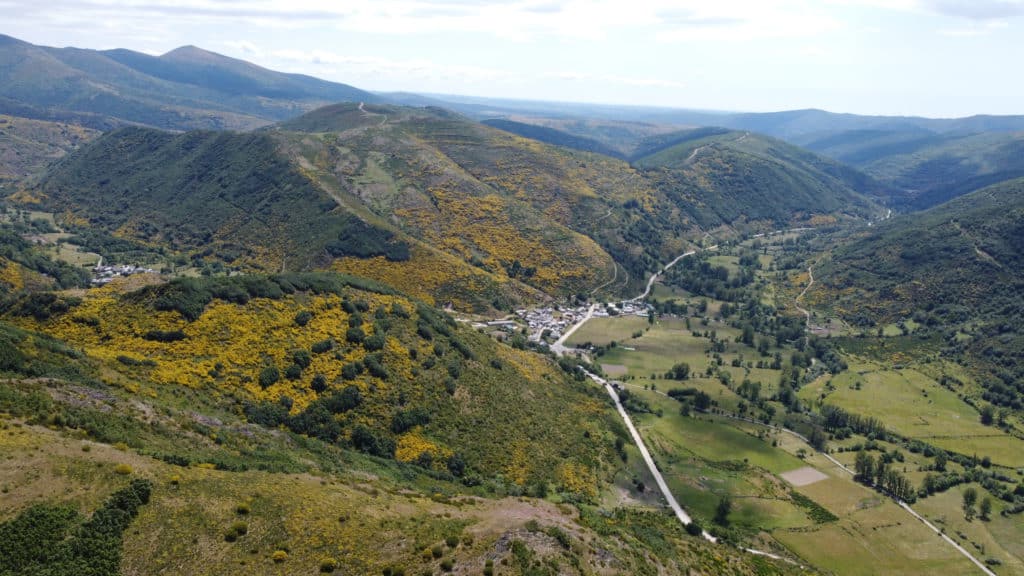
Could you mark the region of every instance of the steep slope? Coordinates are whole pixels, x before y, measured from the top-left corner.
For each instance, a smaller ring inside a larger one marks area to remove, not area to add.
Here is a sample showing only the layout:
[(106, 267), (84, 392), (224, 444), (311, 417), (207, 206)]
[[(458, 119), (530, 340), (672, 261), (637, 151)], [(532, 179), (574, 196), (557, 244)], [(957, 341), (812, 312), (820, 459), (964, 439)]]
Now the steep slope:
[(970, 134), (938, 134), (920, 131), (859, 131), (845, 133), (806, 143), (808, 148), (858, 167), (901, 192), (892, 197), (895, 205), (914, 209), (924, 209), (994, 183), (1024, 176), (1024, 132), (1001, 132)]
[(982, 371), (990, 402), (1022, 408), (1024, 395), (1024, 333), (1021, 329), (1024, 313), (1024, 179), (1017, 179), (982, 189), (919, 214), (894, 219), (862, 234), (860, 238), (837, 248), (831, 259), (815, 270), (816, 286), (812, 288), (810, 301), (829, 310), (856, 325), (867, 326), (912, 319), (942, 338), (943, 354), (964, 359)]
[[(542, 288), (555, 283), (585, 294), (603, 285), (613, 291), (642, 284), (645, 273), (684, 249), (687, 238), (700, 236), (693, 222), (663, 204), (664, 199), (624, 162), (601, 155), (576, 152), (520, 137), (472, 122), (461, 116), (439, 109), (341, 105), (325, 108), (279, 126), (280, 131), (308, 131), (297, 150), (320, 182), (360, 198), (380, 214), (394, 215), (406, 231), (449, 249), (465, 260), (490, 271), (501, 271)], [(652, 225), (648, 220), (656, 214), (664, 215), (667, 225)]]
[[(108, 230), (238, 265), (268, 270), (334, 268), (387, 281), (417, 296), (465, 307), (471, 293), (476, 303), (505, 307), (515, 294), (526, 295), (525, 284), (550, 294), (634, 291), (651, 271), (682, 252), (707, 229), (741, 226), (761, 231), (840, 215), (867, 216), (871, 206), (851, 189), (871, 187), (871, 181), (853, 171), (779, 143), (752, 136), (705, 131), (689, 133), (689, 137), (712, 134), (710, 146), (698, 137), (640, 160), (640, 170), (618, 159), (551, 146), (479, 124), (448, 111), (362, 104), (328, 106), (254, 134), (193, 133), (175, 136), (138, 128), (118, 131), (59, 164), (35, 191), (53, 209), (74, 213)], [(706, 153), (715, 150), (714, 170), (704, 172)], [(676, 136), (655, 141), (651, 148), (678, 143)], [(701, 149), (694, 163), (687, 148)], [(726, 177), (742, 171), (752, 179)]]
[(378, 97), (346, 85), (327, 82), (300, 75), (283, 74), (192, 47), (184, 47), (159, 57), (124, 50), (100, 51), (66, 48), (61, 49), (37, 46), (3, 35), (0, 39), (0, 112), (43, 119), (70, 114), (84, 114), (95, 118), (92, 123), (120, 121), (176, 130), (202, 128), (249, 129), (298, 114), (324, 104), (341, 100), (377, 101)]
[(414, 285), (412, 293), (429, 301), (452, 302), (463, 308), (478, 308), (538, 296), (520, 283), (475, 268), (395, 230), (387, 220), (372, 213), (356, 199), (336, 197), (305, 174), (303, 168), (284, 152), (289, 140), (283, 135), (268, 133), (241, 134), (210, 132), (192, 132), (178, 135), (141, 128), (126, 128), (103, 136), (96, 143), (58, 163), (33, 191), (55, 210), (78, 217), (109, 232), (191, 254), (194, 260), (218, 261), (242, 270), (303, 270), (329, 267), (336, 258), (350, 257), (358, 261), (390, 263), (402, 267), (414, 259), (416, 267), (437, 271), (433, 277)]
[(704, 227), (714, 226), (717, 222), (764, 221), (776, 227), (797, 222), (813, 222), (816, 216), (830, 219), (839, 214), (866, 218), (875, 209), (865, 195), (878, 195), (884, 188), (870, 178), (850, 168), (774, 139), (747, 132), (731, 132), (718, 129), (699, 129), (655, 138), (640, 148), (648, 154), (633, 162), (660, 190), (670, 191), (677, 197), (675, 204), (690, 212), (693, 218)]
[(604, 211), (609, 188), (596, 192), (589, 182), (601, 177), (619, 178), (614, 165), (568, 172), (568, 163), (574, 159), (569, 153), (477, 124), (442, 109), (414, 109), (394, 107), (339, 105), (328, 107), (279, 125), (279, 133), (301, 132), (290, 137), (295, 144), (292, 151), (309, 170), (310, 175), (341, 198), (357, 199), (377, 214), (398, 223), (402, 230), (489, 272), (512, 277), (549, 292), (574, 293), (596, 287), (612, 275), (613, 261), (580, 224), (590, 212)]
[(592, 138), (574, 135), (568, 132), (544, 126), (504, 119), (483, 120), (483, 124), (518, 135), (550, 144), (587, 152), (592, 152), (609, 156), (623, 158), (623, 153)]
[[(385, 458), (419, 463), (423, 468), (489, 480), (501, 475), (520, 485), (557, 484), (585, 499), (596, 497), (603, 479), (615, 469), (614, 447), (597, 431), (615, 421), (613, 413), (551, 360), (498, 343), (427, 306), (397, 294), (391, 289), (362, 279), (328, 274), (296, 274), (177, 281), (126, 293), (114, 288), (91, 290), (80, 300), (62, 299), (67, 305), (42, 307), (39, 296), (29, 295), (9, 305), (9, 320), (25, 328), (54, 335), (106, 365), (119, 381), (166, 389), (182, 387), (198, 390), (211, 388), (234, 399), (251, 422), (273, 428), (282, 425), (295, 432)], [(598, 425), (589, 437), (583, 433), (590, 425)], [(595, 413), (604, 421), (590, 422)]]
[(31, 176), (40, 174), (54, 161), (97, 137), (99, 133), (95, 130), (73, 124), (32, 120), (12, 116), (0, 115), (0, 185), (21, 181)]
[[(365, 454), (351, 446), (348, 436), (332, 441), (245, 421), (232, 391), (220, 385), (198, 389), (149, 383), (144, 374), (152, 368), (103, 363), (55, 339), (0, 322), (0, 353), (17, 349), (18, 356), (0, 356), (4, 384), (0, 389), (0, 452), (6, 455), (0, 471), (6, 489), (0, 523), (5, 554), (0, 555), (0, 572), (23, 574), (29, 564), (39, 573), (142, 574), (220, 574), (411, 573), (469, 570), (486, 573), (502, 567), (523, 572), (541, 566), (574, 566), (591, 574), (660, 574), (695, 569), (705, 573), (744, 575), (806, 572), (688, 536), (672, 517), (650, 507), (596, 508), (574, 494), (591, 480), (584, 475), (566, 476), (567, 484), (543, 484), (547, 470), (520, 484), (520, 473), (535, 466), (487, 477), (478, 469), (454, 467), (461, 479), (439, 461), (421, 456), (411, 463)], [(542, 455), (559, 444), (562, 433), (572, 441), (560, 448), (574, 455), (561, 469), (594, 447), (611, 452), (620, 433), (609, 425), (613, 412), (567, 382), (556, 370), (555, 379), (529, 384), (538, 398), (568, 393), (566, 411), (587, 410), (583, 428), (552, 429), (553, 439), (523, 444), (525, 455)], [(459, 429), (468, 445), (477, 433), (489, 438), (494, 420), (515, 422), (518, 416), (498, 410)], [(361, 406), (332, 418), (340, 420), (394, 390), (395, 379), (374, 390), (364, 375), (346, 385), (365, 390)], [(126, 515), (107, 514), (81, 531), (74, 529), (88, 514), (111, 502), (144, 504)], [(465, 405), (478, 384), (465, 374), (447, 404)], [(425, 439), (450, 423), (434, 420), (405, 433)], [(140, 499), (116, 497), (126, 487), (148, 482), (150, 490)], [(571, 421), (549, 404), (536, 407), (554, 416), (563, 428)], [(512, 381), (521, 382), (514, 359), (502, 365)], [(540, 486), (560, 500), (560, 504), (533, 496)], [(421, 404), (418, 394), (408, 397), (408, 409)], [(428, 454), (426, 441), (408, 444)], [(485, 350), (468, 341), (484, 363)], [(378, 424), (377, 418), (360, 416), (360, 422)], [(610, 466), (625, 466), (615, 453)], [(97, 529), (103, 537), (90, 538), (89, 529)], [(516, 446), (518, 433), (504, 439)], [(70, 544), (75, 554), (59, 554)]]

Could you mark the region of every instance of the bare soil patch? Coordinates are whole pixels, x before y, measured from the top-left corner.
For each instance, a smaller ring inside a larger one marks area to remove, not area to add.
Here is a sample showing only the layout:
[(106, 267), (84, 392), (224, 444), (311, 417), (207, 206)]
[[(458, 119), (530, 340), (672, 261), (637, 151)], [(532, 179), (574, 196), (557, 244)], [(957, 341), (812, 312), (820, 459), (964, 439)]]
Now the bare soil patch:
[(797, 487), (809, 485), (829, 478), (827, 475), (811, 467), (804, 467), (798, 469), (783, 473), (780, 476), (789, 483)]

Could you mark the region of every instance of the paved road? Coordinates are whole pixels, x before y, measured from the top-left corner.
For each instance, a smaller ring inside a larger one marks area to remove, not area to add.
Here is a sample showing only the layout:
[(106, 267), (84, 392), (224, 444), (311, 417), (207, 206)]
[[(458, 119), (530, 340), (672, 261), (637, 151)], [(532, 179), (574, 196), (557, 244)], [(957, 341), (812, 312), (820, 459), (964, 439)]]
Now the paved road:
[(575, 324), (563, 333), (550, 348), (554, 352), (560, 356), (571, 350), (564, 345), (564, 342), (585, 323), (591, 318), (598, 305), (597, 303), (593, 303), (588, 309), (586, 315)]
[[(616, 407), (665, 499), (676, 516), (684, 525), (691, 523), (691, 518), (675, 499), (647, 449), (642, 438), (622, 404), (618, 395), (610, 382), (590, 372), (586, 372), (587, 376), (604, 387), (614, 402)], [(933, 531), (973, 563), (988, 576), (997, 576), (969, 552), (916, 512), (905, 502), (897, 500), (898, 505)], [(586, 315), (564, 333), (550, 348), (559, 356), (570, 350), (563, 344), (576, 330), (591, 318), (596, 307), (596, 303), (590, 306)], [(685, 257), (695, 254), (697, 251), (690, 251), (679, 256), (650, 278), (643, 294), (629, 301), (640, 300), (647, 296), (659, 275)], [(750, 422), (788, 433), (809, 444), (809, 440), (801, 434), (785, 428), (768, 425), (749, 419), (725, 414), (727, 417)], [(750, 548), (740, 548), (748, 553), (763, 556), (797, 565), (792, 560), (772, 553)], [(836, 466), (852, 476), (856, 473), (826, 452), (818, 452)], [(813, 271), (809, 268), (809, 283), (797, 298), (802, 298), (813, 283)], [(705, 531), (702, 536), (710, 542), (717, 542), (716, 538)], [(797, 306), (805, 315), (809, 326), (810, 316), (809, 312)], [(718, 249), (716, 244), (706, 250)], [(807, 229), (794, 229), (790, 231), (801, 231)], [(892, 216), (890, 210), (886, 218)]]
[[(690, 517), (675, 499), (647, 449), (643, 440), (628, 414), (621, 403), (619, 396), (610, 382), (590, 372), (585, 372), (591, 379), (604, 387), (614, 402), (618, 411), (638, 448), (643, 458), (668, 504), (682, 524), (686, 525), (692, 521)], [(717, 538), (703, 531), (704, 538), (711, 542), (717, 542)]]
[[(656, 465), (642, 438), (622, 404), (618, 395), (611, 383), (595, 374), (585, 371), (588, 377), (605, 388), (615, 405), (640, 452), (642, 457), (664, 498), (677, 518), (685, 526), (693, 520), (675, 498)], [(551, 347), (552, 351), (561, 356), (570, 350), (564, 346), (564, 342), (581, 326), (591, 318), (597, 306), (596, 302), (589, 307), (586, 315), (579, 321), (567, 330), (563, 334)], [(643, 294), (629, 301), (636, 301), (646, 297), (658, 276), (683, 258), (695, 254), (696, 250), (679, 255), (659, 272), (652, 275)], [(790, 559), (765, 551), (749, 548), (740, 548), (749, 553), (797, 565)], [(703, 538), (713, 543), (717, 543), (718, 539), (706, 531), (702, 531)], [(709, 250), (717, 249), (718, 245), (707, 248)]]
[[(666, 271), (683, 258), (690, 256), (697, 252), (692, 250), (678, 256), (673, 260), (663, 267), (664, 268), (650, 277), (643, 293), (626, 301), (631, 302), (642, 300), (648, 296), (652, 288), (655, 281)], [(707, 250), (713, 250), (718, 248), (718, 244), (704, 249)]]
[(800, 306), (799, 301), (803, 298), (814, 282), (812, 267), (808, 266), (809, 281), (801, 293), (794, 299), (794, 303), (797, 310), (804, 314), (806, 318), (805, 327), (805, 345), (808, 344), (809, 336), (811, 328), (811, 313), (806, 309)]

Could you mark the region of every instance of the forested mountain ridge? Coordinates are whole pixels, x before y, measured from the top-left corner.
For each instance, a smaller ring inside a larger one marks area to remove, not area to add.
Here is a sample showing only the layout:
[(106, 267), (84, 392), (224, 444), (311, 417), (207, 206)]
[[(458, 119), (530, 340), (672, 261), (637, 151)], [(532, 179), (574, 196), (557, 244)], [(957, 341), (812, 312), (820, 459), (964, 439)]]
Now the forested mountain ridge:
[(1024, 393), (1019, 384), (1024, 381), (1024, 336), (1019, 328), (1024, 321), (1024, 179), (1016, 179), (979, 190), (921, 213), (899, 217), (859, 234), (860, 238), (838, 246), (814, 274), (821, 282), (810, 290), (811, 300), (860, 327), (910, 320), (928, 327), (940, 338), (943, 354), (965, 358), (979, 370), (979, 378), (986, 387), (986, 400), (1020, 409)]
[[(193, 251), (233, 266), (296, 270), (332, 267), (387, 282), (433, 301), (469, 302), (451, 283), (458, 277), (475, 296), (473, 307), (510, 302), (527, 293), (524, 284), (552, 295), (584, 293), (605, 286), (611, 292), (640, 286), (648, 273), (680, 253), (707, 230), (737, 226), (760, 231), (839, 218), (867, 218), (877, 209), (854, 189), (871, 182), (856, 172), (775, 141), (736, 132), (683, 142), (639, 160), (636, 167), (614, 158), (547, 145), (488, 127), (442, 109), (418, 109), (360, 103), (333, 105), (251, 134), (201, 132), (173, 135), (137, 128), (117, 131), (61, 162), (34, 188), (41, 201), (61, 211), (69, 211), (110, 232)], [(441, 261), (453, 269), (450, 275), (440, 274)]]
[(0, 112), (29, 118), (82, 122), (87, 126), (105, 129), (122, 124), (138, 124), (173, 130), (200, 129), (250, 129), (302, 113), (318, 106), (337, 101), (378, 101), (379, 97), (347, 85), (329, 82), (302, 75), (274, 72), (252, 64), (189, 46), (156, 56), (121, 49), (105, 51), (37, 46), (0, 34)]
[(809, 141), (803, 144), (807, 148), (855, 166), (892, 187), (891, 201), (899, 209), (925, 209), (991, 184), (1024, 176), (1024, 132), (996, 132), (937, 134), (925, 131), (854, 131)]

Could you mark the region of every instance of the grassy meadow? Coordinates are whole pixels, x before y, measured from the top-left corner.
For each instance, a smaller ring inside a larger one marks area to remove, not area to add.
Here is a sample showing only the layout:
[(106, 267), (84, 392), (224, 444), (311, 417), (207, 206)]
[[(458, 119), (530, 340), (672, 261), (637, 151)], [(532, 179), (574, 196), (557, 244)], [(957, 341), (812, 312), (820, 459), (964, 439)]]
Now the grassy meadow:
[[(593, 319), (575, 333), (570, 343), (616, 344), (594, 360), (615, 367), (628, 391), (650, 406), (651, 413), (636, 413), (632, 416), (675, 496), (704, 526), (712, 526), (719, 499), (726, 494), (733, 500), (729, 533), (797, 556), (816, 568), (833, 574), (917, 574), (941, 569), (951, 574), (974, 573), (971, 563), (882, 494), (855, 482), (849, 475), (795, 436), (761, 425), (712, 414), (680, 415), (678, 402), (663, 393), (672, 388), (695, 388), (709, 395), (717, 407), (733, 413), (744, 399), (717, 377), (703, 377), (704, 370), (718, 363), (703, 332), (713, 330), (726, 341), (726, 351), (719, 354), (734, 383), (746, 378), (763, 383), (762, 394), (769, 395), (781, 371), (745, 367), (746, 361), (762, 358), (756, 350), (733, 341), (740, 332), (711, 318), (704, 327), (700, 318), (688, 319), (662, 316), (651, 326), (643, 318), (613, 317)], [(880, 366), (851, 362), (851, 369), (832, 378), (828, 390), (825, 377), (802, 388), (799, 396), (806, 402), (818, 401), (821, 395), (857, 413), (892, 415), (894, 430), (926, 431), (929, 441), (939, 445), (940, 436), (961, 435), (986, 440), (993, 430), (978, 423), (976, 412), (925, 375), (912, 369), (886, 371)], [(1011, 520), (998, 519), (972, 537), (994, 558), (1012, 567), (1009, 537), (1018, 533)], [(959, 491), (953, 490), (920, 502), (920, 511), (931, 518), (935, 514), (963, 517), (958, 506)], [(921, 481), (933, 459), (908, 452), (900, 466), (915, 485)], [(809, 466), (825, 474), (827, 479), (794, 488), (778, 475)], [(794, 499), (793, 492), (800, 493), (838, 518), (820, 523)], [(684, 381), (666, 380), (662, 375), (677, 362), (689, 362), (693, 377)], [(864, 441), (863, 436), (833, 441), (829, 445), (839, 449)], [(852, 468), (854, 452), (833, 452), (836, 458)], [(732, 360), (742, 355), (744, 366), (731, 367)], [(881, 443), (879, 450), (898, 450), (898, 446)], [(942, 424), (947, 418), (956, 420), (954, 429)], [(963, 470), (958, 465), (950, 464), (950, 470)]]

